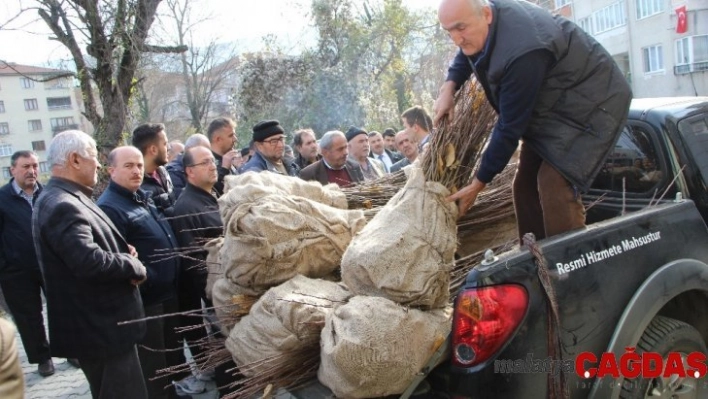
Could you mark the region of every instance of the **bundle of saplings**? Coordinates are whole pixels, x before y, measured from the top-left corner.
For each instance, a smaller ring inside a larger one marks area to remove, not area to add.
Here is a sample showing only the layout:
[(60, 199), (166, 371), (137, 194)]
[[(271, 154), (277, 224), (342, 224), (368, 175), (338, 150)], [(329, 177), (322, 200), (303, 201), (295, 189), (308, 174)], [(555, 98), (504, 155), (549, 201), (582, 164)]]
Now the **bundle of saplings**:
[(404, 307), (383, 297), (356, 296), (327, 316), (321, 336), (321, 360), (317, 379), (333, 391), (337, 398), (371, 398), (403, 393), (449, 334), (451, 307), (425, 311)]
[(294, 177), (281, 175), (276, 173), (266, 173), (248, 172), (239, 176), (225, 176), (225, 193), (218, 199), (220, 212), (224, 223), (228, 222), (231, 214), (238, 206), (259, 201), (263, 197), (270, 195), (290, 195), (307, 198), (320, 203), (341, 209), (347, 209), (347, 198), (335, 183), (324, 186), (317, 182), (310, 182)]
[(312, 358), (318, 356), (319, 349), (320, 333), (324, 325), (326, 315), (334, 309), (335, 305), (344, 303), (352, 294), (340, 283), (317, 279), (312, 279), (298, 275), (286, 282), (270, 289), (251, 307), (249, 314), (241, 319), (232, 329), (226, 341), (226, 346), (232, 355), (241, 372), (248, 378), (255, 375), (272, 373), (273, 368), (283, 372), (281, 363), (287, 363), (287, 358), (298, 357)]
[(234, 211), (225, 227), (224, 241), (220, 254), (225, 276), (231, 281), (241, 286), (257, 290), (263, 290), (286, 281), (298, 274), (316, 278), (330, 275), (339, 267), (342, 255), (354, 235), (362, 229), (367, 222), (361, 210), (338, 209), (306, 198), (293, 195), (269, 195), (256, 202), (241, 205)]
[(477, 86), (469, 84), (458, 93), (456, 100), (456, 119), (444, 122), (432, 136), (430, 143), (420, 162), (420, 167), (406, 167), (407, 183), (388, 202), (352, 241), (342, 259), (342, 280), (355, 294), (381, 296), (405, 305), (429, 309), (444, 307), (448, 301), (449, 274), (452, 268), (457, 241), (457, 206), (445, 199), (468, 182), (477, 157), (487, 141), (489, 134), (488, 127), (494, 120), (494, 111), (488, 103), (482, 90)]

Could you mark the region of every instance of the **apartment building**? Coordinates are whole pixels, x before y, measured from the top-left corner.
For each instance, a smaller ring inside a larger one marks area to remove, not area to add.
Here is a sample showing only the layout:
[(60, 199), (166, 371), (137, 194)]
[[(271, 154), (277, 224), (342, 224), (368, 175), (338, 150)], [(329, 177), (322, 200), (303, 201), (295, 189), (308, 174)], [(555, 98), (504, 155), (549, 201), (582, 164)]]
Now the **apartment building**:
[(585, 30), (593, 35), (612, 55), (631, 83), (635, 98), (669, 96), (708, 96), (708, 0), (556, 0), (548, 4), (552, 10), (574, 21)]
[(2, 172), (0, 180), (3, 184), (10, 180), (10, 158), (13, 153), (20, 150), (34, 150), (40, 158), (40, 175), (48, 176), (50, 169), (46, 161), (46, 151), (53, 136), (62, 131), (70, 129), (80, 129), (86, 131), (88, 124), (80, 113), (81, 97), (79, 90), (75, 86), (73, 77), (65, 77), (48, 80), (46, 79), (68, 72), (61, 70), (9, 63), (0, 61), (0, 168)]

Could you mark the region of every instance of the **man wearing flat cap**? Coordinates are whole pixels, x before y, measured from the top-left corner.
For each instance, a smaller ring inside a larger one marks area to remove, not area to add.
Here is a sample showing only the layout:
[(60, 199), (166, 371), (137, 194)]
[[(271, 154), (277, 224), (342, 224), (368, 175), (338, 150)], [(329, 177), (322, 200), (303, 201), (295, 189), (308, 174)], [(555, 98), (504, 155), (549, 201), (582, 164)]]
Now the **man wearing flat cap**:
[(269, 121), (262, 121), (256, 124), (253, 128), (253, 141), (255, 148), (255, 152), (251, 158), (238, 172), (243, 173), (250, 171), (258, 172), (267, 171), (292, 176), (297, 176), (299, 171), (295, 164), (284, 160), (285, 137), (284, 130), (276, 119)]
[(367, 131), (361, 128), (352, 126), (348, 130), (345, 135), (348, 142), (349, 160), (359, 165), (363, 173), (365, 180), (374, 180), (384, 176), (386, 174), (384, 164), (377, 159), (369, 158), (370, 148)]

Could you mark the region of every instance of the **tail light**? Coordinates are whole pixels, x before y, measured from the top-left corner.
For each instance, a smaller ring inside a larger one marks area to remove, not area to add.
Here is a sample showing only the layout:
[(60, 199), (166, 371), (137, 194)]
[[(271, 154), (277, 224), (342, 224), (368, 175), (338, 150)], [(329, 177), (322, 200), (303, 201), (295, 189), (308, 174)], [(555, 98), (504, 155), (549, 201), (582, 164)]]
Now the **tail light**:
[(523, 319), (528, 306), (528, 295), (524, 287), (517, 285), (499, 285), (465, 290), (460, 293), (457, 300), (453, 325), (452, 347), (453, 353), (452, 362), (455, 366), (468, 368), (485, 361), (497, 352), (507, 341)]

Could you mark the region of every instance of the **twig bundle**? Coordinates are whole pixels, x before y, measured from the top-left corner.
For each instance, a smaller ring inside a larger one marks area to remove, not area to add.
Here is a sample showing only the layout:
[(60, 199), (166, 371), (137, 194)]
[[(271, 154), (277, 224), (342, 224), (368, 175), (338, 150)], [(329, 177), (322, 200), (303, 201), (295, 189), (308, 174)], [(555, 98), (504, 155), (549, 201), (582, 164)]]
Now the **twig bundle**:
[(467, 184), (471, 176), (474, 166), (478, 161), (478, 156), (488, 140), (490, 131), (496, 120), (496, 114), (488, 102), (481, 86), (475, 81), (470, 80), (458, 92), (455, 99), (455, 110), (454, 119), (444, 118), (438, 129), (431, 137), (429, 147), (422, 157), (421, 167), (425, 174), (426, 181), (434, 181), (440, 183), (454, 193), (459, 188)]
[(383, 206), (406, 184), (406, 178), (403, 171), (397, 171), (397, 172), (386, 175), (378, 179), (367, 181), (347, 187), (341, 188), (347, 199), (349, 209), (372, 209)]

